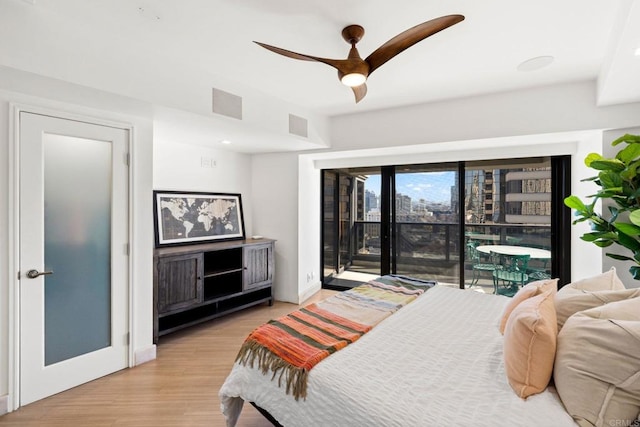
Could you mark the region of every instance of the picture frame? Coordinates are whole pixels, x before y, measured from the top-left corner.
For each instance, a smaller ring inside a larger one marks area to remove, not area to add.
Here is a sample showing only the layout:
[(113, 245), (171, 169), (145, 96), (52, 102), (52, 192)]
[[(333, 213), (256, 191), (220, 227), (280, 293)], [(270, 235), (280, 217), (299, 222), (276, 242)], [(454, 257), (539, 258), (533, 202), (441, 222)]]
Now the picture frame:
[(154, 190), (154, 203), (155, 243), (157, 247), (216, 242), (214, 241), (245, 239), (245, 234), (241, 195), (232, 193), (183, 192), (177, 191), (166, 191)]

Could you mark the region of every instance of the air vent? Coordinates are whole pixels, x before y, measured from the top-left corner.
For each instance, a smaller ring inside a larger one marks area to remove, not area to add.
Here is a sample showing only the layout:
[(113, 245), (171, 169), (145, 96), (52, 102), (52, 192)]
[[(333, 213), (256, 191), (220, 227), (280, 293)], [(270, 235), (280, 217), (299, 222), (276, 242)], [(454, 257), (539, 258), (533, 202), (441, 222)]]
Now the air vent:
[(308, 124), (307, 119), (291, 114), (289, 114), (289, 133), (306, 138), (308, 135)]
[(242, 98), (239, 96), (214, 88), (213, 87), (212, 104), (212, 110), (214, 113), (237, 119), (242, 120)]

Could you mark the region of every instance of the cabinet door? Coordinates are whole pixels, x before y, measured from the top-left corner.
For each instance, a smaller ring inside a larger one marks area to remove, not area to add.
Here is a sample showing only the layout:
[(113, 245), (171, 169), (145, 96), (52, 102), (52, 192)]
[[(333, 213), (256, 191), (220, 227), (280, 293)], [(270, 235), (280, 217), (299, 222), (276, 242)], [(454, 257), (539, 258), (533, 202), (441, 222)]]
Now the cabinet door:
[(244, 275), (244, 280), (243, 287), (244, 291), (263, 286), (270, 285), (273, 279), (273, 271), (274, 267), (273, 258), (273, 243), (247, 246), (243, 247)]
[(187, 308), (203, 301), (203, 258), (202, 253), (179, 255), (159, 258), (158, 265), (158, 313), (168, 312), (181, 309)]

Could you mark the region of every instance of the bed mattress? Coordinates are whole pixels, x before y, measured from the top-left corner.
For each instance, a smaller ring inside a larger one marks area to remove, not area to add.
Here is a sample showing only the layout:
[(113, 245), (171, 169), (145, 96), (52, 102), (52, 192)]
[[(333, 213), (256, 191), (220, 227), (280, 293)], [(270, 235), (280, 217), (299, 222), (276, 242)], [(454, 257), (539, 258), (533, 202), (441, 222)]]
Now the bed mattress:
[(503, 338), (498, 329), (499, 319), (509, 298), (440, 286), (436, 286), (382, 322), (358, 341), (330, 356), (311, 370), (308, 380), (307, 399), (297, 401), (259, 370), (235, 363), (220, 391), (221, 405), (229, 427), (235, 426), (244, 401), (253, 402), (270, 413), (283, 426), (321, 427), (346, 425), (391, 427), (460, 425), (465, 426), (539, 426), (560, 427), (577, 425), (565, 410), (553, 387), (526, 400), (520, 399), (509, 386), (505, 373), (502, 354)]

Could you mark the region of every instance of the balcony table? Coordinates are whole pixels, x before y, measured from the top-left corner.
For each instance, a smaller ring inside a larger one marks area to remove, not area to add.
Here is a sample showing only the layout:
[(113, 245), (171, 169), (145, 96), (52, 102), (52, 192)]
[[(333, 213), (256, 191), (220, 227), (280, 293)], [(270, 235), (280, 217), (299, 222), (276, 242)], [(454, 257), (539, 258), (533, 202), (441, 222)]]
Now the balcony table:
[(546, 260), (551, 259), (551, 251), (544, 249), (523, 246), (503, 245), (480, 245), (475, 249), (485, 254), (489, 254), (492, 252), (503, 255), (529, 255), (533, 259), (544, 259)]

